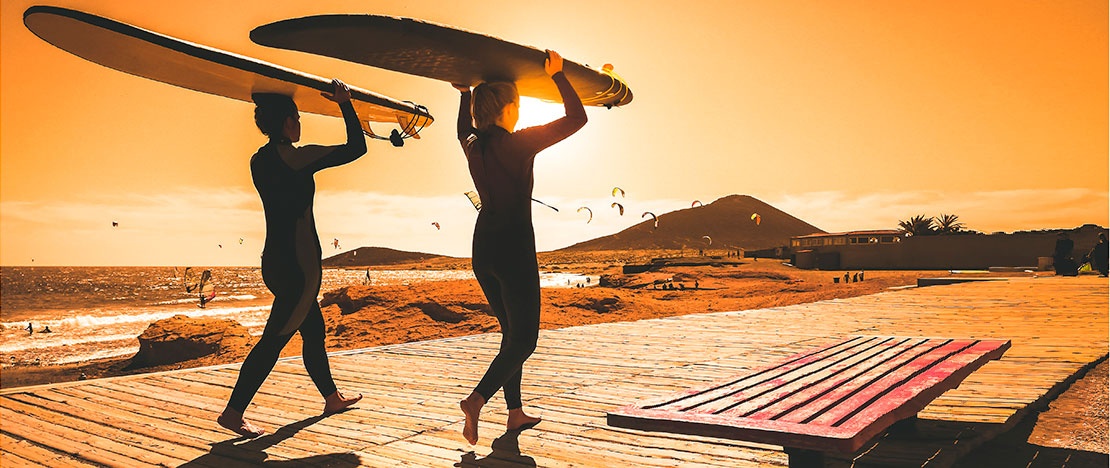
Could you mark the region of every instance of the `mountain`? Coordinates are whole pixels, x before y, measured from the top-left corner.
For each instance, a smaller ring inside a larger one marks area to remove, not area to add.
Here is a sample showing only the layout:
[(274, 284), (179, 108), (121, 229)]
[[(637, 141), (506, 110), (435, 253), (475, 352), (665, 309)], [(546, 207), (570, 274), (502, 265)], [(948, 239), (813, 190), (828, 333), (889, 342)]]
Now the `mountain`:
[[(707, 205), (684, 209), (658, 215), (658, 228), (653, 228), (653, 221), (649, 219), (615, 234), (575, 244), (558, 250), (565, 251), (621, 250), (632, 249), (727, 248), (742, 248), (748, 250), (766, 249), (789, 244), (790, 237), (824, 232), (824, 231), (755, 198), (744, 195), (729, 195)], [(753, 214), (760, 214), (761, 221), (758, 226), (751, 218)], [(707, 234), (712, 238), (712, 246), (703, 238)]]
[(323, 267), (358, 267), (388, 265), (421, 262), (429, 259), (440, 258), (451, 258), (440, 255), (418, 252), (401, 251), (382, 247), (360, 247), (360, 248), (323, 259)]

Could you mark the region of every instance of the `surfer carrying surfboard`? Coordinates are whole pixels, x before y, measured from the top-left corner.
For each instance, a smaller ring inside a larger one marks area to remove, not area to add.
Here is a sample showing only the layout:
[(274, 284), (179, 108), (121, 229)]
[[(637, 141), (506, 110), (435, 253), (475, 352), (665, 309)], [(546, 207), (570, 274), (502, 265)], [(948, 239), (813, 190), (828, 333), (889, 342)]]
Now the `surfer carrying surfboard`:
[(301, 130), (297, 106), (288, 95), (262, 93), (253, 95), (256, 125), (270, 140), (255, 153), (250, 162), (253, 181), (263, 203), (266, 222), (266, 239), (262, 259), (262, 275), (266, 285), (274, 295), (274, 302), (262, 336), (245, 359), (227, 405), (217, 421), (219, 425), (245, 437), (258, 437), (266, 431), (243, 419), (243, 413), (275, 365), (281, 351), (295, 332), (300, 332), (303, 342), (303, 362), (309, 375), (325, 400), (324, 414), (345, 410), (363, 397), (345, 397), (338, 391), (331, 374), (325, 347), (325, 325), (317, 299), (322, 279), (321, 246), (313, 216), (314, 174), (323, 169), (349, 163), (366, 153), (366, 142), (352, 102), (350, 89), (341, 81), (333, 79), (334, 93), (320, 93), (327, 99), (339, 104), (346, 125), (347, 143), (335, 146), (307, 145), (294, 148), (293, 143), (299, 141)]
[(458, 127), (458, 138), (468, 162), (468, 168), (482, 203), (476, 223), (472, 246), (472, 264), (474, 273), (502, 329), (502, 340), (499, 352), (471, 394), (459, 404), (465, 416), (463, 436), (471, 444), (477, 443), (479, 414), (483, 406), (499, 389), (503, 389), (508, 411), (507, 430), (517, 430), (537, 424), (541, 420), (523, 412), (521, 397), (522, 366), (535, 349), (539, 331), (540, 307), (540, 290), (534, 231), (531, 216), (534, 160), (538, 152), (566, 138), (584, 126), (588, 120), (582, 103), (563, 71), (563, 59), (558, 53), (548, 50), (544, 70), (556, 84), (565, 107), (565, 116), (544, 125), (514, 131), (519, 117), (519, 94), (512, 82), (484, 82), (471, 91), (468, 85), (452, 84), (461, 94)]

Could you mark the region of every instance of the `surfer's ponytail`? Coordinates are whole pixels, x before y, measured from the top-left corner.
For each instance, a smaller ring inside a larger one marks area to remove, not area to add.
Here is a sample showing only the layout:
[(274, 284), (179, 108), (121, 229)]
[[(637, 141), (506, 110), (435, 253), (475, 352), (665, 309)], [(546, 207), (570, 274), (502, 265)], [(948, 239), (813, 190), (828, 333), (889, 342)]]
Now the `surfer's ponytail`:
[(484, 131), (493, 126), (502, 113), (505, 106), (518, 101), (519, 97), (516, 86), (510, 82), (486, 82), (478, 85), (473, 91), (471, 112), (476, 126), (479, 131)]
[(271, 93), (254, 93), (251, 98), (256, 104), (254, 115), (256, 125), (262, 133), (272, 139), (284, 139), (283, 128), (287, 118), (297, 116), (298, 110), (293, 100), (288, 96)]

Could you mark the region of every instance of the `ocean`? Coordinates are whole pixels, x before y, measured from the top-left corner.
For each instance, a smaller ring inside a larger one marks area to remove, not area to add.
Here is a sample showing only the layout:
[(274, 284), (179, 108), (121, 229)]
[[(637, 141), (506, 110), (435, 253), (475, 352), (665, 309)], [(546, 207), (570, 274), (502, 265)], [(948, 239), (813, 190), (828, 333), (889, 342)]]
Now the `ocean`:
[[(133, 355), (138, 349), (137, 338), (151, 322), (181, 314), (196, 317), (202, 316), (228, 318), (238, 321), (256, 335), (261, 333), (269, 313), (272, 296), (262, 281), (260, 269), (256, 267), (210, 267), (216, 296), (201, 309), (197, 292), (186, 292), (183, 267), (0, 267), (0, 366), (69, 364), (94, 359)], [(401, 285), (417, 282), (474, 279), (470, 270), (376, 270), (324, 269), (321, 293), (354, 284)], [(597, 279), (566, 272), (556, 273), (541, 273), (541, 287), (566, 287), (596, 285)], [(190, 274), (195, 275), (204, 268), (193, 268)], [(28, 333), (28, 323), (34, 332)]]

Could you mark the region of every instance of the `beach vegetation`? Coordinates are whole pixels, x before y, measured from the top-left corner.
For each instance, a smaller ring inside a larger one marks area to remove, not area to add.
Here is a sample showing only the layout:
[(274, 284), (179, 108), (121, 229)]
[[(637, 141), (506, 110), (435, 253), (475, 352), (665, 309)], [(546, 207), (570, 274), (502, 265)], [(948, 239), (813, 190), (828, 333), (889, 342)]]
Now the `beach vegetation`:
[(958, 221), (958, 215), (952, 214), (941, 214), (940, 216), (935, 218), (935, 229), (938, 234), (953, 234), (960, 233), (965, 229), (965, 225)]
[(909, 235), (913, 236), (932, 235), (936, 234), (936, 220), (931, 217), (927, 217), (923, 214), (914, 216), (906, 220), (898, 222), (899, 227)]

